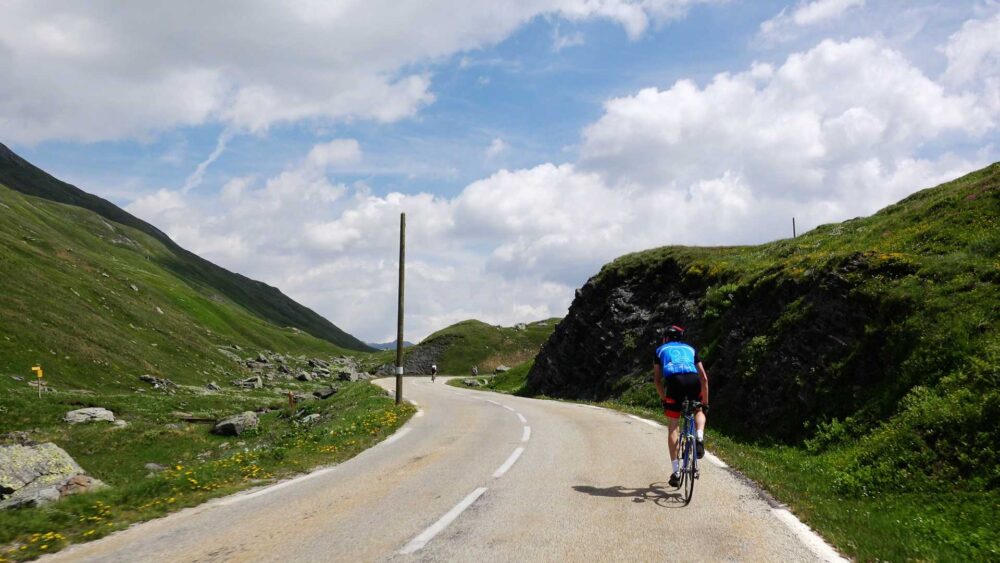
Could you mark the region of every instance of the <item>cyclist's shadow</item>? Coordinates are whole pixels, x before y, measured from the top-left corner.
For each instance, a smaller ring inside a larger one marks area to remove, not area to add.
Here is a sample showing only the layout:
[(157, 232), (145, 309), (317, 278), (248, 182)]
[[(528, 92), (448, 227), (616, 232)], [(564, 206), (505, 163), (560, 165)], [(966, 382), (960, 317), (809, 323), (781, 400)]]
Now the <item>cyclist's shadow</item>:
[(604, 488), (582, 485), (572, 486), (575, 491), (595, 496), (617, 498), (631, 498), (634, 503), (652, 502), (661, 507), (672, 507), (679, 508), (684, 506), (683, 497), (679, 490), (675, 492), (668, 492), (668, 489), (674, 489), (664, 482), (655, 482), (644, 488), (633, 488), (620, 486), (613, 486)]

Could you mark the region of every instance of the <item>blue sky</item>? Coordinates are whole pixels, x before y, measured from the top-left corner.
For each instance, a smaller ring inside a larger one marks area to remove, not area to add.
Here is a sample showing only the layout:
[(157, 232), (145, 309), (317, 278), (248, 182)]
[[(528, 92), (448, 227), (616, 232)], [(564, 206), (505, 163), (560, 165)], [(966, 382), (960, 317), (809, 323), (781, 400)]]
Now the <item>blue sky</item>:
[(187, 22), (185, 2), (160, 7), (152, 20), (144, 3), (82, 7), (72, 2), (11, 2), (0, 26), (0, 71), (11, 80), (0, 88), (0, 140), (45, 169), (150, 221), (184, 245), (221, 265), (271, 283), (365, 340), (385, 340), (393, 334), (393, 233), (400, 210), (411, 214), (414, 340), (455, 321), (473, 317), (504, 324), (564, 314), (575, 290), (605, 262), (622, 253), (663, 244), (752, 244), (784, 236), (792, 214), (806, 227), (869, 213), (914, 191), (997, 160), (999, 9), (996, 0), (957, 2), (874, 0), (727, 1), (697, 0), (538, 0), (534, 2), (282, 3), (261, 1), (247, 4), (235, 23), (223, 4), (200, 9), (201, 20)]

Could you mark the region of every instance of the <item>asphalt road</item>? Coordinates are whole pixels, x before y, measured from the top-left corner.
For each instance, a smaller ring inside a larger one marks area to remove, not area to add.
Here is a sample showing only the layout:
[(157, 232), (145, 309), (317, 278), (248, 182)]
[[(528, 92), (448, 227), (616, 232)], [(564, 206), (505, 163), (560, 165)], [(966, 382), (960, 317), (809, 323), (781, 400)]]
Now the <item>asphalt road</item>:
[[(446, 561), (807, 561), (823, 559), (822, 547), (811, 546), (785, 521), (789, 518), (725, 468), (705, 460), (692, 503), (684, 508), (677, 492), (666, 485), (668, 466), (665, 428), (617, 412), (585, 406), (458, 389), (424, 379), (407, 379), (405, 393), (422, 411), (390, 439), (346, 462), (287, 482), (216, 500), (47, 557), (59, 561), (372, 561), (395, 560)], [(388, 389), (392, 380), (377, 382)]]

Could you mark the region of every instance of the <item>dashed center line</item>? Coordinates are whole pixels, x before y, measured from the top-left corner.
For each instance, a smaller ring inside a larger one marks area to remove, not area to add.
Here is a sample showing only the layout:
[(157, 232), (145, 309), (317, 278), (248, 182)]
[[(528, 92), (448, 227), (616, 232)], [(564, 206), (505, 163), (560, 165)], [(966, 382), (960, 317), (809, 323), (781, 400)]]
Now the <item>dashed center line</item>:
[[(404, 555), (413, 553), (423, 548), (437, 535), (455, 520), (481, 496), (489, 489), (485, 487), (479, 487), (471, 493), (437, 521), (414, 538), (398, 552)], [(527, 419), (513, 408), (507, 405), (488, 399), (481, 399), (487, 402), (503, 408), (516, 414), (523, 426), (522, 443), (529, 442), (531, 435), (531, 427), (527, 425)], [(493, 473), (493, 478), (500, 478), (515, 464), (524, 452), (524, 446), (515, 449), (505, 462)], [(405, 429), (382, 443), (389, 443), (405, 435), (409, 429)], [(423, 410), (418, 409), (414, 417), (423, 416)], [(416, 401), (409, 401), (416, 406)], [(455, 393), (464, 396), (464, 393)]]
[(404, 546), (399, 554), (411, 554), (421, 549), (439, 533), (443, 530), (463, 512), (488, 490), (486, 487), (479, 487), (467, 496), (447, 513)]
[(495, 471), (493, 475), (494, 478), (498, 478), (502, 476), (511, 468), (521, 455), (524, 451), (524, 447), (518, 447), (504, 463), (504, 464)]

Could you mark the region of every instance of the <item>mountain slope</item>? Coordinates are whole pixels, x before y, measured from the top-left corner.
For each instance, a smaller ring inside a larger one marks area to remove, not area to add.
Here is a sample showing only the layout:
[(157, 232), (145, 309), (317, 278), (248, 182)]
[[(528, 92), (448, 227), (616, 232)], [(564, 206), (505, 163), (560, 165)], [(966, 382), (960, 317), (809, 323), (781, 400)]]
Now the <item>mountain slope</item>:
[(295, 302), (275, 288), (224, 269), (180, 247), (165, 234), (151, 225), (133, 216), (111, 203), (55, 178), (21, 158), (4, 145), (0, 143), (0, 183), (21, 193), (87, 209), (109, 220), (142, 232), (156, 240), (169, 251), (155, 257), (161, 266), (181, 278), (207, 287), (258, 316), (276, 325), (295, 327), (345, 348), (361, 351), (373, 350), (356, 338), (348, 334), (311, 310)]
[(949, 183), (917, 193), (869, 217), (820, 227), (800, 237), (752, 247), (711, 248), (665, 247), (624, 256), (607, 265), (579, 291), (568, 315), (542, 349), (527, 380), (529, 391), (560, 397), (620, 400), (628, 404), (654, 407), (658, 401), (649, 376), (658, 328), (672, 322), (689, 326), (689, 339), (701, 349), (712, 383), (713, 422), (738, 437), (781, 441), (839, 455), (837, 478), (843, 491), (917, 490), (929, 483), (948, 483), (966, 491), (1000, 488), (1000, 390), (1000, 290), (1000, 163)]
[(106, 385), (134, 385), (136, 375), (148, 373), (186, 383), (201, 383), (239, 373), (239, 368), (220, 347), (244, 357), (259, 349), (326, 356), (342, 354), (345, 350), (293, 327), (279, 327), (251, 312), (208, 285), (192, 283), (165, 267), (174, 252), (155, 238), (133, 228), (115, 224), (86, 209), (27, 196), (0, 185), (0, 373), (30, 375), (29, 366), (41, 362), (57, 387), (101, 388)]
[(504, 365), (511, 367), (531, 359), (536, 355), (541, 345), (551, 334), (558, 319), (549, 319), (510, 327), (493, 326), (477, 320), (465, 320), (440, 330), (426, 337), (417, 345), (407, 348), (404, 353), (404, 366), (406, 374), (429, 374), (431, 365), (436, 364), (441, 374), (468, 374), (474, 365), (478, 366), (481, 375), (491, 373), (497, 366)]

